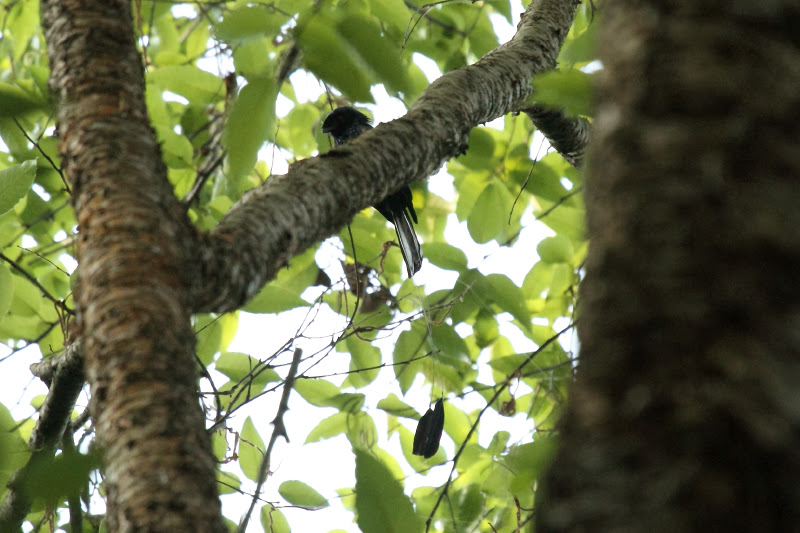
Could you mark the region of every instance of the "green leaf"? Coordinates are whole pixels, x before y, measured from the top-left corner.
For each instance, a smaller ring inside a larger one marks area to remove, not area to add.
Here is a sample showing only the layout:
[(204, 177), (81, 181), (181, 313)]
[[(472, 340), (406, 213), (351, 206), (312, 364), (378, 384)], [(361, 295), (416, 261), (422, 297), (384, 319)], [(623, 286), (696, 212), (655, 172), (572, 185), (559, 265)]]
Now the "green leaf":
[[(454, 442), (461, 443), (465, 440), (474, 421), (462, 411), (453, 406), (451, 402), (444, 402), (445, 416), (444, 432), (451, 437)], [(477, 442), (477, 433), (472, 434), (471, 441)], [(437, 454), (443, 452), (442, 447)]]
[(402, 392), (405, 394), (410, 387), (417, 373), (422, 370), (422, 359), (411, 361), (421, 356), (427, 334), (427, 330), (423, 327), (415, 327), (417, 323), (415, 322), (411, 329), (400, 334), (393, 353), (394, 371)]
[(577, 69), (560, 71), (550, 71), (540, 74), (534, 79), (535, 95), (536, 102), (562, 109), (568, 114), (575, 116), (580, 115), (590, 115), (593, 90), (592, 76)]
[(351, 355), (350, 372), (345, 382), (358, 388), (366, 385), (374, 381), (378, 374), (381, 357), (379, 349), (371, 344), (360, 339), (354, 335), (346, 340), (346, 345)]
[(356, 449), (356, 499), (357, 521), (359, 527), (363, 533), (415, 533), (422, 531), (422, 525), (414, 511), (411, 501), (403, 492), (402, 488), (386, 466), (368, 452)]
[(569, 263), (574, 253), (570, 240), (562, 235), (555, 235), (557, 236), (548, 237), (542, 240), (537, 246), (537, 252), (541, 259), (546, 263)]
[(443, 242), (435, 242), (423, 244), (423, 256), (427, 258), (431, 263), (445, 270), (453, 270), (461, 272), (467, 270), (467, 258), (463, 251), (455, 247)]
[(154, 70), (148, 74), (148, 81), (153, 83), (163, 90), (171, 91), (184, 97), (194, 104), (201, 104), (213, 102), (224, 95), (224, 87), (221, 79), (193, 65), (181, 65), (177, 66), (167, 66)]
[(471, 483), (464, 489), (457, 492), (455, 496), (455, 504), (457, 515), (458, 524), (466, 531), (476, 530), (477, 523), (483, 514), (483, 510), (485, 499), (480, 487), (477, 483)]
[(296, 41), (303, 52), (303, 60), (307, 69), (323, 80), (337, 87), (350, 101), (373, 102), (369, 87), (372, 83), (369, 68), (361, 61), (358, 51), (334, 29), (337, 21), (325, 11), (312, 13), (299, 21), (295, 33)]
[(306, 444), (316, 442), (330, 438), (343, 433), (347, 430), (347, 424), (348, 414), (339, 412), (323, 420), (310, 432), (305, 441)]
[(411, 13), (406, 5), (402, 2), (385, 1), (379, 0), (368, 3), (372, 14), (383, 23), (391, 25), (398, 30), (404, 31), (408, 23)]
[(369, 450), (373, 449), (377, 441), (377, 430), (374, 421), (367, 413), (359, 411), (354, 413), (349, 413), (347, 420), (346, 435), (354, 449), (360, 449)]
[(20, 434), (19, 427), (19, 423), (15, 421), (8, 410), (4, 405), (0, 404), (0, 482), (4, 488), (8, 480), (13, 473), (24, 465), (30, 456), (30, 450), (26, 442)]
[(278, 509), (269, 505), (265, 505), (261, 507), (260, 517), (261, 523), (265, 533), (290, 533), (290, 528), (287, 520), (282, 512)]
[(287, 501), (293, 505), (309, 509), (320, 509), (329, 506), (328, 500), (311, 487), (303, 482), (295, 480), (282, 482), (278, 490), (279, 494)]
[(18, 315), (27, 316), (39, 316), (43, 309), (49, 306), (43, 306), (43, 298), (39, 288), (34, 285), (27, 279), (19, 275), (13, 275), (14, 282), (15, 286), (14, 297), (11, 304), (10, 311)]
[(399, 399), (396, 395), (392, 393), (378, 402), (377, 407), (394, 416), (415, 419), (413, 420), (418, 420), (420, 416), (418, 412), (412, 407)]
[(503, 235), (507, 220), (513, 200), (506, 186), (498, 180), (492, 180), (485, 187), (476, 201), (467, 220), (468, 229), (473, 239), (479, 243), (486, 243)]
[[(572, 242), (582, 242), (585, 238), (585, 209), (581, 208), (560, 205), (551, 211), (542, 220), (545, 224), (559, 234), (569, 238)], [(540, 199), (540, 204), (541, 208), (534, 212), (537, 216), (551, 207), (554, 203), (545, 201)]]
[(457, 162), (472, 171), (481, 170), (493, 170), (497, 162), (494, 157), (496, 144), (494, 135), (489, 128), (477, 127), (470, 130), (468, 141), (468, 148), (467, 153), (457, 159)]
[(468, 38), (470, 45), (470, 49), (476, 58), (480, 58), (493, 49), (497, 47), (498, 43), (497, 38), (489, 18), (488, 11), (482, 11), (472, 27)]
[(196, 315), (195, 322), (195, 330), (197, 339), (196, 352), (201, 362), (205, 365), (209, 364), (213, 359), (214, 355), (221, 349), (222, 333), (223, 328), (218, 317), (206, 314)]
[[(403, 426), (398, 424), (390, 433), (398, 433), (400, 438), (401, 448), (404, 457), (410, 466), (417, 472), (425, 472), (430, 468), (431, 464), (435, 464), (443, 462), (445, 457), (441, 447), (437, 452), (432, 459), (426, 459), (421, 456), (414, 455), (412, 452), (413, 448), (414, 433)], [(416, 504), (419, 505), (418, 499)]]
[[(308, 302), (301, 298), (295, 288), (285, 285), (274, 280), (262, 288), (260, 292), (243, 309), (248, 312), (253, 313), (278, 313), (289, 310), (294, 308), (307, 306)], [(278, 275), (284, 274), (285, 271), (280, 271)]]
[(180, 135), (168, 127), (158, 127), (157, 125), (156, 129), (158, 140), (162, 147), (162, 151), (165, 161), (171, 169), (176, 169), (187, 168), (191, 167), (193, 158), (193, 148), (190, 142), (184, 135)]
[(241, 480), (235, 474), (217, 469), (217, 486), (220, 495), (227, 494), (238, 493), (241, 486)]
[(531, 318), (529, 310), (527, 308), (525, 296), (521, 289), (514, 284), (508, 277), (502, 274), (491, 274), (486, 277), (491, 287), (491, 296), (495, 303), (514, 317), (524, 329), (530, 330), (531, 326)]
[(239, 465), (243, 473), (250, 479), (254, 481), (258, 481), (258, 474), (264, 455), (265, 446), (250, 417), (245, 420), (240, 436)]
[(234, 382), (239, 382), (245, 379), (248, 389), (243, 395), (243, 398), (250, 398), (263, 391), (268, 383), (281, 381), (280, 375), (274, 370), (262, 364), (257, 360), (246, 354), (234, 352), (225, 352), (220, 355), (215, 362), (215, 368), (228, 377)]
[(248, 6), (226, 12), (224, 20), (215, 27), (217, 39), (226, 41), (240, 41), (256, 37), (266, 36), (273, 37), (285, 21), (285, 17), (264, 5)]
[(333, 407), (337, 408), (341, 411), (355, 414), (359, 412), (364, 405), (365, 395), (358, 393), (341, 393), (331, 398), (327, 401), (325, 406)]
[(491, 455), (496, 456), (500, 455), (505, 449), (507, 444), (510, 437), (510, 433), (506, 431), (498, 431), (493, 437), (491, 442), (487, 449), (487, 450)]
[(4, 83), (0, 83), (0, 117), (9, 117), (22, 115), (30, 111), (41, 109), (47, 108), (46, 102), (39, 98), (37, 98), (15, 85)]
[(65, 452), (53, 457), (43, 457), (41, 462), (32, 462), (32, 469), (28, 472), (26, 492), (51, 503), (54, 503), (88, 485), (90, 472), (100, 466), (99, 452), (95, 451), (86, 455), (75, 452)]
[(319, 407), (330, 406), (330, 399), (340, 394), (340, 389), (333, 384), (323, 379), (297, 379), (294, 384), (294, 390), (298, 392), (306, 401), (312, 405)]
[(277, 141), (279, 145), (291, 149), (296, 157), (307, 157), (312, 155), (312, 151), (316, 149), (316, 140), (314, 136), (315, 126), (318, 122), (320, 118), (320, 113), (317, 107), (311, 104), (297, 104), (282, 121), (277, 136)]
[(518, 497), (522, 497), (530, 493), (533, 483), (540, 475), (555, 453), (557, 442), (556, 438), (539, 436), (533, 442), (520, 445), (511, 449), (504, 459), (505, 465), (515, 474), (510, 487), (513, 493)]
[(14, 295), (14, 279), (9, 269), (5, 263), (1, 263), (0, 266), (0, 321), (1, 323), (9, 309)]
[[(499, 356), (494, 356), (489, 362), (489, 366), (502, 374), (496, 378), (503, 378), (511, 375), (528, 359), (530, 354), (511, 354), (513, 355)], [(496, 379), (498, 382), (500, 379)]]
[[(253, 38), (249, 39), (237, 46), (233, 52), (234, 61), (237, 72), (247, 79), (254, 79), (271, 76), (274, 72), (276, 60), (263, 52), (271, 45), (271, 40), (265, 37), (263, 38)], [(292, 86), (289, 84), (285, 84), (284, 88)]]
[(229, 169), (229, 180), (236, 181), (247, 175), (256, 163), (258, 151), (261, 147), (274, 133), (274, 125), (275, 119), (274, 106), (278, 91), (273, 78), (267, 77), (252, 80), (241, 91), (231, 110), (223, 137), (223, 141), (227, 149), (227, 158)]
[(14, 61), (20, 61), (29, 49), (28, 45), (31, 38), (40, 30), (39, 25), (40, 18), (39, 13), (39, 2), (31, 1), (23, 1), (7, 4), (4, 8), (8, 17), (3, 24), (5, 38), (12, 38), (14, 43)]
[(406, 75), (406, 70), (401, 61), (402, 53), (399, 46), (393, 45), (392, 41), (381, 36), (380, 28), (369, 18), (354, 13), (350, 13), (340, 19), (337, 28), (341, 36), (349, 42), (363, 60), (373, 71), (379, 81), (383, 82), (389, 92), (408, 92), (410, 87), (409, 79)]
[(597, 57), (596, 46), (598, 24), (590, 24), (584, 31), (574, 36), (575, 28), (572, 29), (560, 52), (558, 62), (561, 65), (570, 65), (589, 62)]
[(14, 207), (20, 199), (24, 197), (30, 189), (36, 176), (37, 161), (34, 159), (0, 170), (0, 215), (4, 214)]
[(479, 348), (483, 348), (493, 343), (499, 335), (498, 323), (494, 314), (484, 309), (482, 309), (477, 316), (473, 325), (473, 330), (475, 341)]

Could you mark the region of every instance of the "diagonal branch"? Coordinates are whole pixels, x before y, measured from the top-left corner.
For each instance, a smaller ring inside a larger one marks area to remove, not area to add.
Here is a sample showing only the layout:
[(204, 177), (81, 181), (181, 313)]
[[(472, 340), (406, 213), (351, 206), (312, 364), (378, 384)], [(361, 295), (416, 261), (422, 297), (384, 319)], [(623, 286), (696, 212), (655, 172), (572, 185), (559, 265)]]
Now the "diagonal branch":
[(273, 177), (263, 185), (251, 191), (229, 212), (212, 232), (203, 236), (199, 253), (202, 275), (193, 281), (193, 310), (221, 312), (237, 308), (247, 301), (293, 257), (315, 243), (333, 234), (362, 209), (374, 204), (394, 190), (413, 181), (427, 178), (445, 162), (466, 150), (469, 131), (477, 125), (522, 108), (532, 91), (530, 80), (537, 74), (555, 67), (557, 56), (572, 21), (578, 0), (534, 0), (523, 15), (515, 37), (474, 64), (447, 73), (430, 85), (404, 117), (378, 126), (352, 142), (320, 156), (294, 165), (286, 175)]

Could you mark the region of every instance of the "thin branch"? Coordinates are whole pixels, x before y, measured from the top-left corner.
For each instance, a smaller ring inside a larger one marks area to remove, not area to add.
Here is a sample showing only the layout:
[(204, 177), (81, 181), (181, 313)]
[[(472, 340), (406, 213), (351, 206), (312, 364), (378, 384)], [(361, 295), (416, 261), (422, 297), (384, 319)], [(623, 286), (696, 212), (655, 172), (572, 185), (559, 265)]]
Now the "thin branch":
[(15, 117), (12, 118), (24, 136), (51, 165), (54, 170), (58, 173), (65, 187), (66, 192), (71, 195), (71, 189), (63, 174), (62, 170), (42, 148), (37, 141), (33, 140)]
[(583, 185), (576, 187), (571, 191), (562, 197), (551, 206), (547, 209), (538, 215), (536, 215), (534, 220), (540, 220), (552, 213), (556, 209), (570, 198), (583, 191)]
[(37, 279), (26, 271), (21, 265), (4, 254), (0, 251), (0, 259), (6, 262), (21, 274), (35, 286), (36, 286), (45, 298), (49, 300), (58, 308), (71, 315), (75, 314), (74, 310), (70, 309), (62, 300), (57, 299), (49, 293), (49, 291), (41, 285)]
[(284, 415), (288, 409), (288, 399), (293, 386), (300, 360), (302, 356), (302, 350), (297, 348), (294, 353), (291, 365), (284, 382), (284, 389), (276, 416), (272, 422), (274, 428), (266, 451), (264, 452), (259, 470), (257, 485), (249, 508), (241, 522), (238, 529), (238, 533), (243, 533), (247, 530), (247, 525), (257, 502), (263, 485), (269, 473), (270, 460), (272, 450), (279, 436), (284, 437), (288, 442), (289, 440), (283, 419)]

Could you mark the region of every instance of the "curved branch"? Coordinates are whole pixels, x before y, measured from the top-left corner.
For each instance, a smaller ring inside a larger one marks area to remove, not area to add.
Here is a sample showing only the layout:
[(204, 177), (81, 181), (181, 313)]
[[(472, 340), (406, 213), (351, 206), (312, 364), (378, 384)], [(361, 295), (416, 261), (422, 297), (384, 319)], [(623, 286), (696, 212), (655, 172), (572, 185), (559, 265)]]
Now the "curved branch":
[(545, 136), (553, 148), (561, 154), (564, 159), (577, 169), (582, 169), (586, 149), (589, 141), (591, 130), (589, 121), (582, 117), (576, 118), (565, 115), (562, 111), (537, 104), (523, 109), (533, 123)]
[(80, 344), (76, 343), (66, 348), (63, 353), (37, 364), (31, 365), (31, 371), (49, 385), (49, 392), (40, 410), (39, 417), (29, 440), (29, 445), (33, 453), (24, 467), (14, 473), (8, 485), (9, 491), (0, 508), (0, 531), (16, 531), (30, 511), (33, 501), (29, 488), (30, 480), (37, 475), (42, 464), (53, 456), (57, 446), (65, 431), (71, 412), (85, 381)]
[(215, 229), (203, 236), (199, 252), (202, 275), (193, 281), (194, 311), (223, 312), (237, 308), (247, 301), (295, 255), (337, 231), (359, 211), (377, 202), (389, 193), (413, 181), (427, 178), (445, 162), (466, 150), (469, 131), (475, 126), (521, 108), (532, 91), (530, 80), (536, 74), (555, 67), (557, 56), (572, 21), (578, 0), (534, 0), (523, 15), (515, 37), (474, 64), (449, 72), (431, 84), (404, 117), (378, 126), (349, 143), (320, 156), (294, 165), (286, 175), (273, 177), (263, 185), (250, 191), (223, 219)]

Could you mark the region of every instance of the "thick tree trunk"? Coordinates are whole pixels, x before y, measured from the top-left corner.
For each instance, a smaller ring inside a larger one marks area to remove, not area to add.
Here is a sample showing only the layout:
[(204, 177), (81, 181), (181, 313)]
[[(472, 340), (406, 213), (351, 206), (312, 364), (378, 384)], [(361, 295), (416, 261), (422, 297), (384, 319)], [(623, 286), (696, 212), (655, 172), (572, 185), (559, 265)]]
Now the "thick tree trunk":
[(800, 528), (800, 412), (800, 210), (800, 32), (800, 4), (794, 0), (702, 2), (694, 0), (651, 1), (610, 0), (604, 4), (601, 56), (605, 66), (587, 179), (590, 243), (579, 323), (581, 345), (580, 366), (563, 425), (562, 446), (542, 486), (537, 504), (537, 532), (576, 531), (794, 531)]
[(187, 281), (192, 275), (192, 261), (188, 249), (196, 238), (167, 181), (159, 149), (145, 110), (142, 66), (133, 37), (132, 18), (129, 0), (44, 0), (41, 7), (51, 66), (50, 87), (58, 99), (58, 127), (64, 172), (72, 182), (74, 204), (79, 224), (78, 259), (81, 265), (75, 295), (78, 311), (78, 328), (83, 338), (86, 372), (91, 386), (93, 415), (99, 444), (104, 448), (109, 531), (159, 531), (182, 532), (224, 531), (216, 489), (215, 465), (196, 392), (196, 375)]

